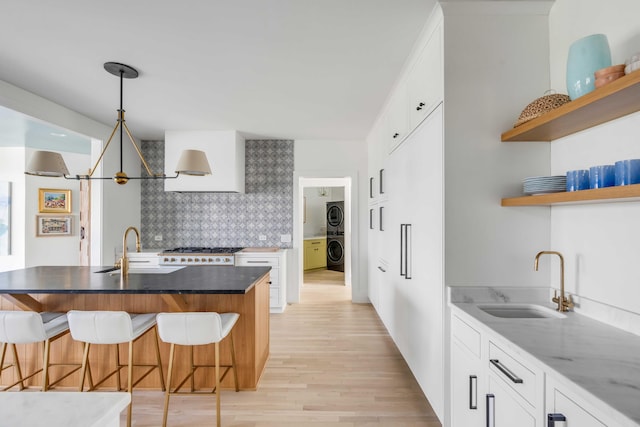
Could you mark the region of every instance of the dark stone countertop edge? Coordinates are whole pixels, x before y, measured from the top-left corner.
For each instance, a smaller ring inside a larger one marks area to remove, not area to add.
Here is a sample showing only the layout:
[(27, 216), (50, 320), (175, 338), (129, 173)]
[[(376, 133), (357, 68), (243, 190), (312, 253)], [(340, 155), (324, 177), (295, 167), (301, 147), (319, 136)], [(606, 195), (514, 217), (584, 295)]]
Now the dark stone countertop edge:
[[(31, 287), (22, 283), (14, 287), (6, 282), (24, 282), (26, 278), (33, 279), (38, 278), (37, 274), (47, 270), (80, 273), (92, 275), (108, 274), (109, 273), (96, 273), (109, 267), (51, 266), (40, 266), (0, 273), (0, 293), (9, 294), (134, 294), (160, 295), (165, 294), (213, 294), (242, 295), (248, 292), (271, 271), (271, 267), (215, 267), (205, 266), (189, 267), (167, 274), (141, 274), (134, 276), (129, 276), (130, 283), (121, 287), (114, 276), (102, 276), (99, 280), (106, 283), (98, 287), (86, 284), (75, 287), (70, 287), (68, 278), (61, 279), (52, 278), (48, 286)], [(243, 273), (253, 270), (254, 274), (248, 274), (243, 277), (239, 286), (228, 286), (215, 284), (215, 280), (221, 280), (225, 277), (212, 276), (212, 285), (185, 286), (182, 279), (194, 272), (200, 273), (206, 269), (214, 269), (214, 274), (216, 268), (223, 269), (217, 271), (225, 273), (240, 268)], [(78, 276), (73, 278), (80, 282), (87, 277)], [(169, 283), (174, 280), (178, 280), (178, 286)], [(154, 279), (160, 283), (154, 283)]]

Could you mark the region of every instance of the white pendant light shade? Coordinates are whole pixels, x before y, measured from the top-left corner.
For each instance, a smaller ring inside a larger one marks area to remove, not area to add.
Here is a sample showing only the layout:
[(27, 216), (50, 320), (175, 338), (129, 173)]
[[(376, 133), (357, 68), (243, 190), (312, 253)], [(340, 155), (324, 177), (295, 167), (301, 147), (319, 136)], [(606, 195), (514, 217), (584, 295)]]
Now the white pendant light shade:
[(199, 176), (207, 175), (211, 174), (210, 166), (205, 153), (200, 150), (183, 150), (175, 170), (176, 173), (181, 174)]
[(25, 173), (31, 175), (54, 177), (61, 177), (69, 175), (69, 172), (61, 154), (59, 153), (48, 151), (35, 151), (31, 158)]

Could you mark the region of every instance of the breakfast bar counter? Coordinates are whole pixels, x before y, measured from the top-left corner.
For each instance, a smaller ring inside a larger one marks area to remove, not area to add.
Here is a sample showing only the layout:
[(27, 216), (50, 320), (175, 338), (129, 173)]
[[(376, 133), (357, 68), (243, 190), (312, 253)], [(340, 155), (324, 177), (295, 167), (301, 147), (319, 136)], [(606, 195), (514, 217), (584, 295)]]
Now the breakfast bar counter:
[[(190, 267), (168, 267), (132, 269), (126, 278), (121, 279), (119, 270), (100, 272), (110, 268), (71, 266), (40, 266), (0, 273), (0, 310), (25, 310), (55, 312), (66, 312), (70, 310), (122, 310), (131, 313), (152, 313), (174, 311), (207, 311), (240, 313), (240, 317), (233, 331), (236, 347), (239, 385), (241, 389), (255, 390), (269, 355), (269, 267), (198, 266)], [(52, 360), (81, 361), (82, 345), (65, 336), (52, 345)], [(152, 337), (145, 336), (137, 343), (134, 357), (138, 363), (149, 363), (155, 357)], [(102, 346), (92, 355), (91, 366), (95, 376), (111, 371), (105, 364), (112, 349)], [(26, 366), (41, 366), (37, 345), (25, 345)], [(211, 362), (212, 351), (204, 346), (193, 353), (197, 363)], [(159, 380), (154, 376), (147, 376), (139, 387), (160, 388)], [(62, 382), (61, 386), (77, 386), (80, 376), (73, 374)], [(222, 364), (228, 364), (228, 343), (223, 342), (221, 350)], [(169, 346), (161, 342), (162, 363), (167, 365)], [(213, 385), (213, 375), (198, 379), (201, 387)], [(10, 383), (12, 379), (8, 369), (3, 374), (2, 383)], [(178, 360), (188, 361), (188, 351), (177, 353)], [(231, 387), (231, 376), (223, 381), (223, 387)], [(187, 370), (185, 362), (176, 375)]]

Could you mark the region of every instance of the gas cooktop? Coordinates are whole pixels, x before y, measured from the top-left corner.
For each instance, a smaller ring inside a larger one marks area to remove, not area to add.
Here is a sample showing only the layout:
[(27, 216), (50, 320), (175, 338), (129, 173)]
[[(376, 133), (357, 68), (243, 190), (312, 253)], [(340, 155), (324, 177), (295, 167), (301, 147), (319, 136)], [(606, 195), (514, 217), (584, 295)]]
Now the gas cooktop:
[(239, 251), (243, 249), (242, 247), (177, 247), (179, 248), (167, 249), (161, 253), (169, 253), (192, 254), (231, 254)]
[(167, 249), (160, 253), (160, 265), (219, 265), (234, 266), (234, 253), (244, 249), (241, 247), (177, 247), (179, 248)]

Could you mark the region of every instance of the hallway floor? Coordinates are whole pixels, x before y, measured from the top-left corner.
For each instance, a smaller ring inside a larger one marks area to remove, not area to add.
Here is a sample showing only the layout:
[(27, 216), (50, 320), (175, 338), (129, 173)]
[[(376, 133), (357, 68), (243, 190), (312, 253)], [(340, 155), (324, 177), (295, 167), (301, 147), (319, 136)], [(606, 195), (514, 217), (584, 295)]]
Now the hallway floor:
[[(371, 305), (350, 303), (350, 288), (320, 281), (303, 285), (300, 304), (290, 305), (284, 313), (271, 315), (271, 355), (257, 392), (222, 390), (222, 419), (224, 427), (286, 427), (319, 426), (363, 427), (368, 426), (437, 427), (441, 425)], [(172, 396), (168, 426), (215, 426), (215, 396)], [(157, 426), (161, 424), (163, 396), (160, 392), (134, 391), (133, 426)]]

